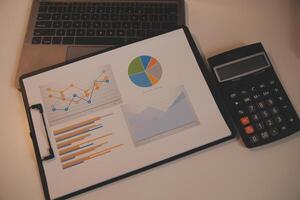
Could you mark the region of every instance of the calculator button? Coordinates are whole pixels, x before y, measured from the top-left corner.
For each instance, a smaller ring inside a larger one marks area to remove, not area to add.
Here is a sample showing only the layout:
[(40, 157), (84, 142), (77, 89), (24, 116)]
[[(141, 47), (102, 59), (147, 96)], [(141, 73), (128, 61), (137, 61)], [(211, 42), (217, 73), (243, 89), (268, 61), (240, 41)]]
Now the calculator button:
[(274, 119), (277, 124), (278, 122), (278, 124), (283, 122), (283, 120), (282, 116), (278, 115), (280, 116), (275, 116)]
[(262, 139), (268, 139), (269, 137), (269, 133), (266, 131), (265, 131), (261, 132), (260, 136), (261, 134)]
[(258, 99), (262, 96), (259, 94), (254, 94), (253, 97), (253, 99), (257, 100)]
[(241, 93), (243, 95), (245, 95), (249, 93), (245, 90), (242, 90)]
[(266, 118), (270, 116), (270, 113), (268, 111), (264, 110), (260, 113), (263, 118)]
[(239, 109), (238, 112), (239, 115), (244, 115), (245, 113), (245, 111), (241, 109)]
[(233, 99), (237, 98), (237, 94), (236, 93), (232, 93), (229, 95), (231, 99)]
[(276, 107), (274, 107), (270, 109), (270, 112), (274, 115), (278, 114), (279, 113), (279, 109)]
[(276, 98), (280, 101), (283, 101), (285, 99), (281, 96), (280, 96)]
[(248, 117), (244, 117), (240, 119), (240, 123), (243, 125), (247, 125), (250, 124), (250, 119)]
[(247, 97), (243, 99), (244, 103), (250, 103), (251, 102), (251, 98), (249, 97)]
[(268, 126), (266, 127), (272, 127), (274, 125), (274, 121), (272, 119), (268, 119), (264, 121), (266, 122), (264, 123)]
[(269, 82), (270, 85), (275, 85), (275, 80), (272, 80), (270, 81)]
[(239, 106), (240, 104), (240, 102), (236, 101), (232, 103), (236, 106)]
[(279, 130), (277, 128), (273, 128), (269, 130), (270, 134), (273, 136), (275, 136), (279, 134)]
[(249, 135), (254, 133), (254, 127), (251, 125), (250, 125), (246, 127), (245, 126), (244, 130), (246, 134), (250, 134)]
[(263, 96), (267, 96), (271, 94), (270, 93), (269, 91), (263, 91), (262, 94)]
[(266, 88), (266, 84), (261, 84), (260, 83), (259, 88), (264, 89), (262, 88)]
[(274, 104), (274, 100), (270, 98), (266, 100), (267, 107), (268, 106), (273, 106)]
[(295, 118), (291, 117), (288, 119), (290, 123), (294, 123), (295, 122)]
[(253, 92), (257, 91), (257, 88), (254, 86), (252, 86), (250, 90)]
[(259, 142), (259, 140), (258, 136), (254, 135), (253, 135), (249, 137), (250, 141), (250, 142), (254, 144)]
[(284, 105), (281, 107), (285, 110), (288, 109), (288, 105)]
[(279, 89), (278, 88), (274, 88), (273, 91), (273, 92), (278, 93), (279, 91)]
[(255, 122), (259, 121), (261, 118), (258, 114), (254, 114), (252, 115), (251, 116), (252, 120)]
[(255, 112), (256, 110), (255, 106), (253, 105), (249, 105), (247, 108), (247, 110), (251, 113)]
[(264, 127), (263, 123), (258, 123), (254, 125), (256, 126), (254, 127), (258, 130), (256, 131), (260, 131), (264, 129)]
[(280, 129), (282, 131), (286, 131), (287, 129), (287, 127), (285, 126), (281, 126)]
[(260, 109), (264, 109), (266, 107), (264, 103), (265, 102), (259, 102), (258, 105), (259, 110)]

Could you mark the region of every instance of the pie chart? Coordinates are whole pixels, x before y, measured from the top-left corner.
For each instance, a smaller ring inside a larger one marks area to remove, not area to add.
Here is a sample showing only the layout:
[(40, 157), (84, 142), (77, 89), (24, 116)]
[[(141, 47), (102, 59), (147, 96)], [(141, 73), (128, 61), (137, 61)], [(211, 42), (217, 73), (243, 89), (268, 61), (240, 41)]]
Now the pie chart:
[(150, 87), (158, 83), (162, 75), (162, 68), (159, 62), (153, 57), (145, 55), (137, 57), (130, 63), (128, 70), (128, 74), (131, 81), (136, 85), (140, 87)]

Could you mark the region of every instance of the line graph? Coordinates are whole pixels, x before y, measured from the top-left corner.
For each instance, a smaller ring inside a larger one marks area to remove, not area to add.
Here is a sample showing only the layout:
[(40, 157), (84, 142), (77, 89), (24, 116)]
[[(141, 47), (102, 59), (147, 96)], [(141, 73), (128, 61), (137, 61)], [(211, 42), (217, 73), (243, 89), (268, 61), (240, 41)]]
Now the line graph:
[[(86, 103), (91, 104), (92, 102), (92, 98), (95, 91), (100, 90), (102, 84), (109, 84), (109, 78), (106, 74), (106, 70), (103, 70), (101, 74), (96, 78), (88, 89), (83, 89), (77, 86), (72, 83), (69, 86), (62, 90), (58, 90), (50, 88), (46, 88), (49, 93), (48, 97), (51, 98), (56, 99), (56, 103), (52, 105), (52, 110), (53, 112), (61, 110), (64, 111), (68, 111), (73, 103), (77, 104), (81, 101), (85, 101)], [(61, 101), (67, 102), (66, 107), (62, 108), (58, 108), (57, 109), (56, 104)], [(77, 92), (73, 93), (71, 99), (70, 97), (66, 97), (65, 93), (66, 93), (70, 90), (74, 90), (72, 89), (78, 90)]]
[(76, 77), (72, 78), (68, 81), (64, 80), (54, 83), (47, 85), (41, 87), (41, 92), (46, 109), (46, 112), (50, 125), (55, 125), (80, 116), (89, 113), (121, 103), (121, 97), (119, 91), (115, 82), (113, 74), (109, 65), (102, 66), (104, 67), (99, 67), (95, 70), (92, 70), (83, 76), (79, 78)]

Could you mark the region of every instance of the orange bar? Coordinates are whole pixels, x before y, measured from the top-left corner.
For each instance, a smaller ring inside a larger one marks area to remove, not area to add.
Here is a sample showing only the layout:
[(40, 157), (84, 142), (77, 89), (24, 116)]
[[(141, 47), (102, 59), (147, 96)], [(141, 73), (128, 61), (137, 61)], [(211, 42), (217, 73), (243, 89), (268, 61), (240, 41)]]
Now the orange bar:
[(100, 147), (106, 143), (108, 142), (103, 142), (105, 143), (102, 143), (98, 145), (93, 146), (82, 150), (72, 154), (64, 156), (65, 157), (61, 157), (61, 162), (63, 162), (67, 160), (75, 158), (75, 157), (80, 155), (83, 154), (90, 152), (98, 148), (99, 147)]
[(91, 136), (91, 134), (85, 134), (87, 135), (83, 135), (73, 139), (67, 140), (69, 141), (62, 142), (58, 144), (57, 145), (58, 149), (62, 148), (63, 147), (68, 146), (74, 143), (75, 142), (85, 139), (87, 137)]
[[(87, 160), (91, 159), (90, 156), (88, 156), (81, 158), (64, 164), (63, 165), (63, 169), (65, 169), (76, 165), (82, 163)], [(102, 154), (100, 154), (96, 156), (100, 156), (111, 152), (112, 151), (108, 151), (104, 152), (100, 153)]]
[(97, 140), (102, 138), (100, 137), (96, 137), (98, 138), (94, 138), (80, 143), (74, 146), (69, 147), (65, 148), (64, 149), (59, 151), (59, 155), (60, 155), (76, 150), (81, 148), (81, 145)]
[(106, 154), (111, 152), (112, 150), (113, 149), (121, 146), (124, 144), (118, 144), (120, 145), (116, 145), (100, 151), (92, 154), (88, 156), (83, 157), (73, 161), (71, 161), (67, 163), (63, 164), (63, 169), (64, 169), (74, 166), (90, 159), (92, 159)]
[(65, 134), (61, 136), (59, 136), (55, 138), (56, 142), (58, 142), (65, 139), (76, 136), (77, 135), (81, 134), (89, 130), (90, 129), (97, 127), (95, 126), (97, 125), (92, 125), (87, 127), (86, 127), (75, 131), (70, 133)]
[(55, 130), (53, 131), (54, 135), (56, 135), (72, 130), (76, 129), (80, 127), (88, 125), (94, 123), (94, 122), (99, 120), (102, 118), (100, 117), (94, 117), (94, 118), (78, 123), (71, 125), (61, 129)]

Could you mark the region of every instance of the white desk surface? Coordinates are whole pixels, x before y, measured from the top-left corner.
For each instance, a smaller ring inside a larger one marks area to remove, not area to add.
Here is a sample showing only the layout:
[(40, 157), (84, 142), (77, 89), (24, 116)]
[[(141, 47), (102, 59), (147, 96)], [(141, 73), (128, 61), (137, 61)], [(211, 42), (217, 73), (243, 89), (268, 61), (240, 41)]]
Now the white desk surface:
[[(74, 199), (86, 200), (107, 199), (111, 200), (120, 199), (130, 200), (135, 199), (148, 200), (159, 199), (170, 200), (185, 199), (262, 200), (300, 200), (300, 131), (297, 134), (267, 146), (252, 150), (245, 148), (240, 140), (235, 139), (231, 141), (131, 177), (75, 197)], [(261, 41), (271, 57), (274, 67), (298, 113), (300, 116), (300, 38), (300, 0), (293, 0), (186, 0), (187, 22), (193, 35), (206, 57), (243, 45)], [(14, 81), (32, 0), (0, 0), (0, 23), (1, 27), (0, 36), (0, 89), (1, 93), (0, 112), (0, 200), (36, 200), (43, 199), (43, 193), (29, 132), (26, 116), (21, 95), (14, 87)]]

